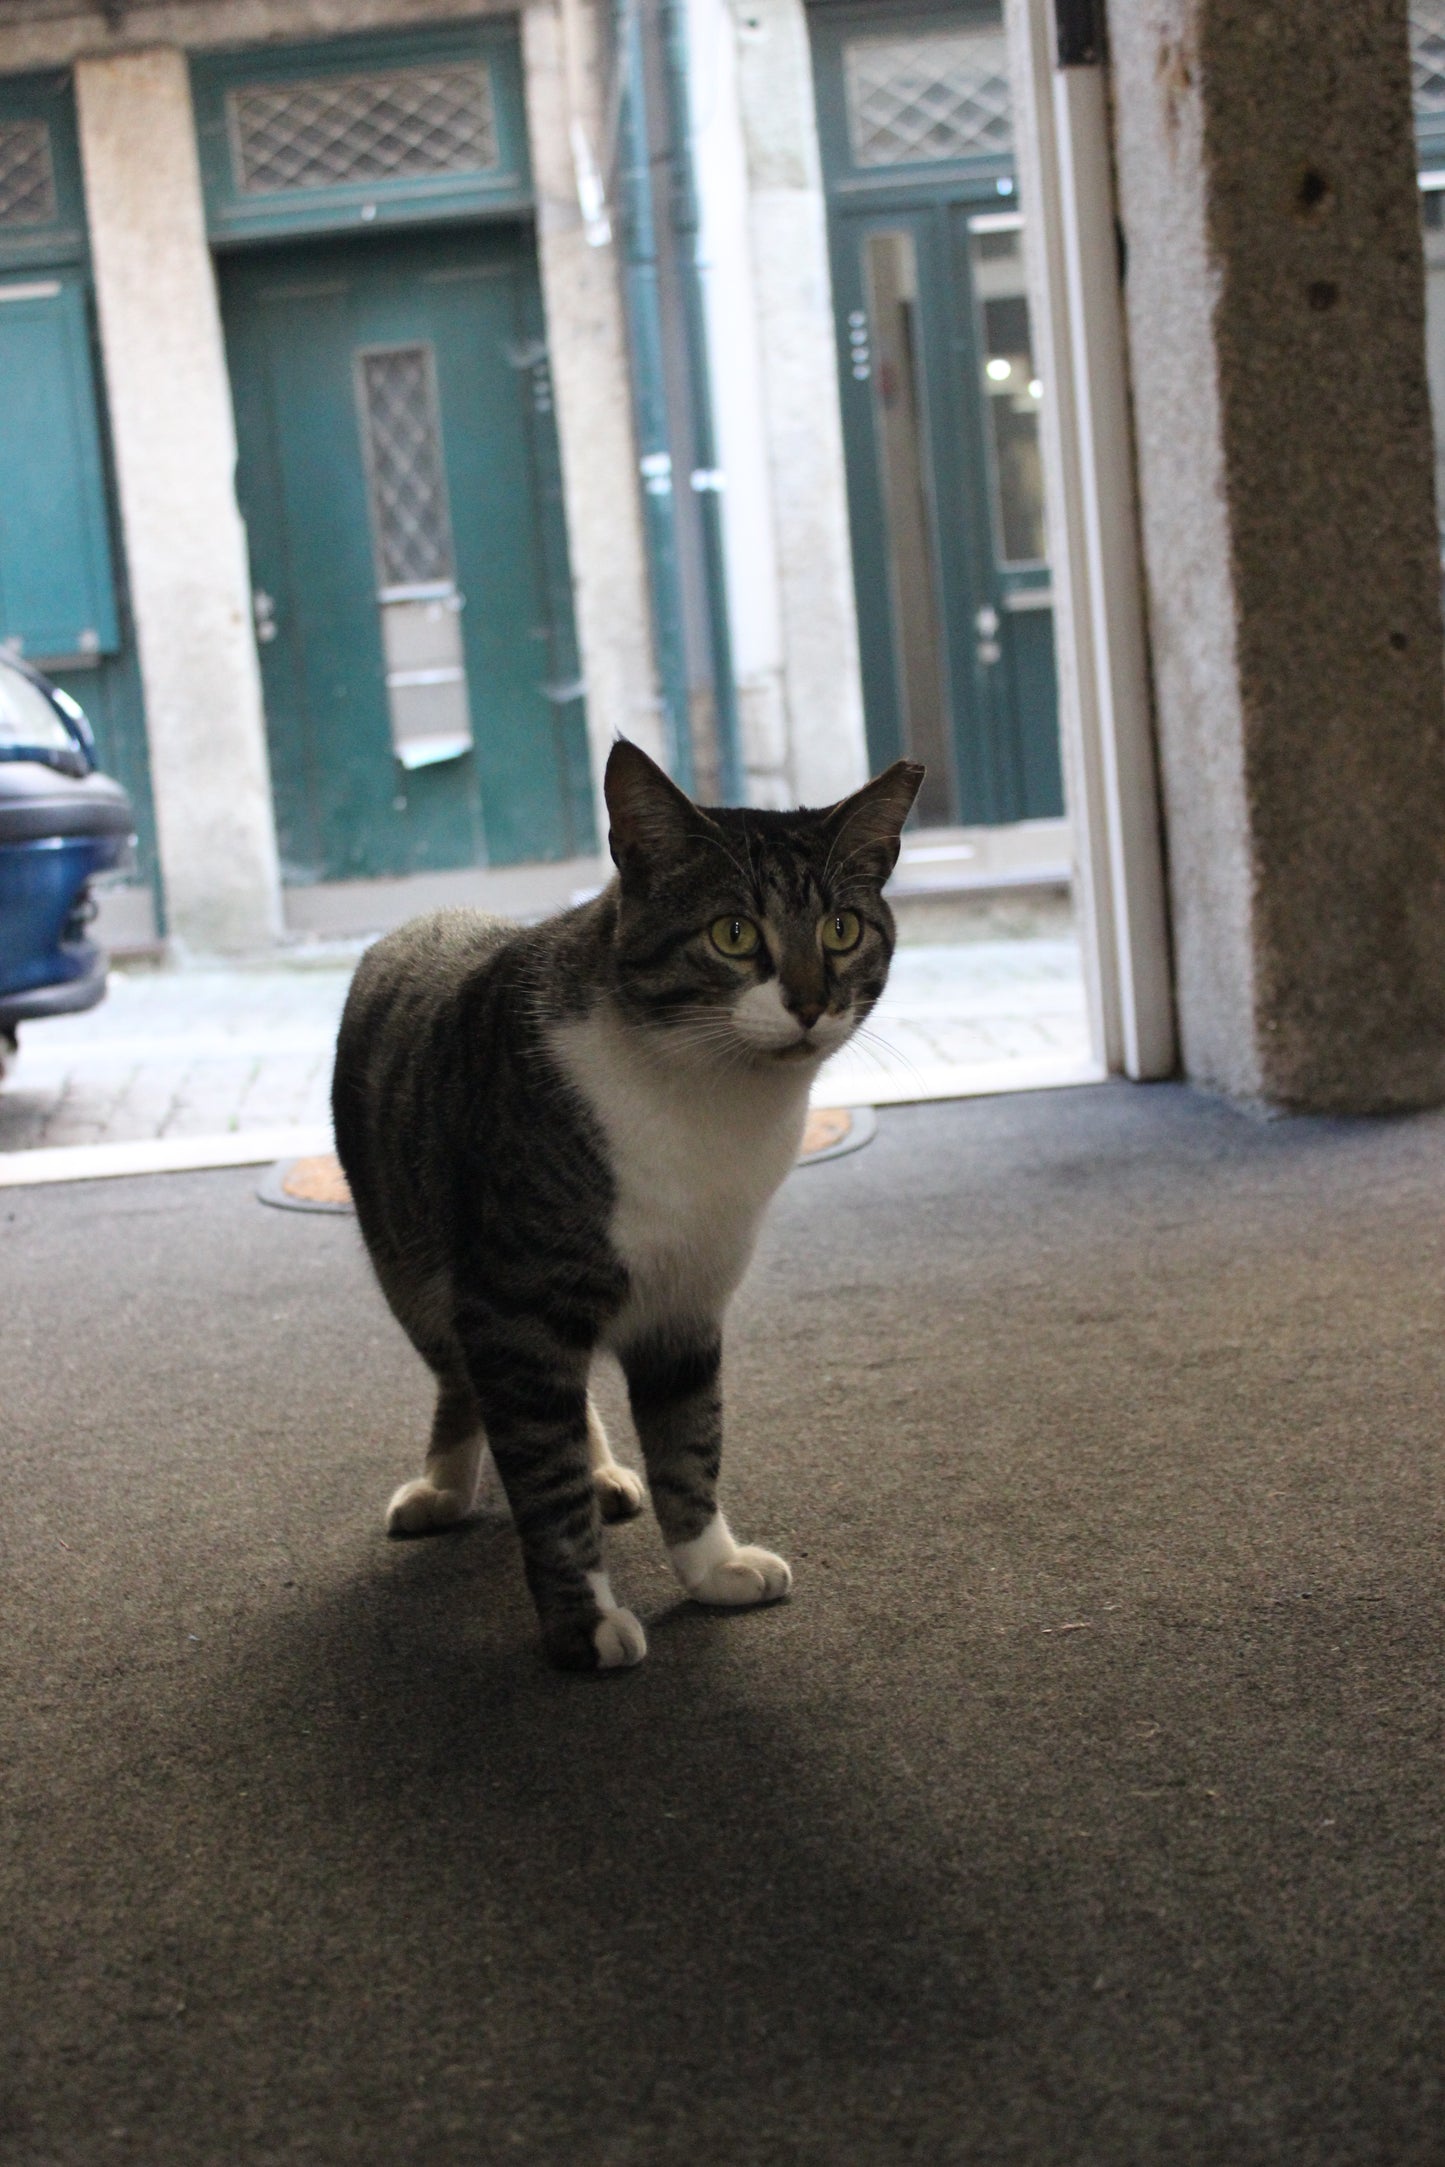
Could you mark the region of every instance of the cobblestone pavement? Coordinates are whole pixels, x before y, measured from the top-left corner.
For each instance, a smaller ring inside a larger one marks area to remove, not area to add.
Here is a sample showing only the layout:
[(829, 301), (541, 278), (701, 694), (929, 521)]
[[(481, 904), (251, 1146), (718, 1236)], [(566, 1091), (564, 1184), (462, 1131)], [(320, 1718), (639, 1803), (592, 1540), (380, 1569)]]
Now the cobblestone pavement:
[(106, 1001), (85, 1014), (21, 1026), (19, 1056), (0, 1092), (0, 1151), (210, 1135), (329, 1122), (328, 1091), (335, 1033), (355, 957), (324, 967), (285, 966), (272, 969), (113, 968)]
[[(116, 967), (105, 1003), (86, 1014), (21, 1027), (19, 1057), (0, 1092), (0, 1152), (157, 1140), (241, 1136), (247, 1131), (327, 1125), (329, 1077), (335, 1033), (355, 952), (317, 963), (230, 969)], [(887, 1103), (1088, 1078), (1091, 1072), (1079, 950), (1070, 936), (903, 947), (866, 1041), (856, 1041), (819, 1076), (817, 1103)]]

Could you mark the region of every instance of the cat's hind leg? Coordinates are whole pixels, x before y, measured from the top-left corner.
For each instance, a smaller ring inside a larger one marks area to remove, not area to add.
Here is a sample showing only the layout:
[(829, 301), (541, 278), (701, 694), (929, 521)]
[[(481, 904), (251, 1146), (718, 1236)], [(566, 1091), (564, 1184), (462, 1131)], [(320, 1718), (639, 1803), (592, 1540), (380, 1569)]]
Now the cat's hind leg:
[(603, 1522), (614, 1523), (635, 1517), (642, 1511), (645, 1500), (645, 1489), (640, 1477), (616, 1461), (596, 1404), (589, 1392), (587, 1403), (587, 1446), (593, 1486)]
[(468, 1379), (453, 1372), (440, 1375), (437, 1400), (424, 1475), (401, 1486), (391, 1498), (386, 1515), (386, 1530), (392, 1536), (416, 1535), (451, 1527), (470, 1515), (476, 1502), (485, 1441), (480, 1410)]

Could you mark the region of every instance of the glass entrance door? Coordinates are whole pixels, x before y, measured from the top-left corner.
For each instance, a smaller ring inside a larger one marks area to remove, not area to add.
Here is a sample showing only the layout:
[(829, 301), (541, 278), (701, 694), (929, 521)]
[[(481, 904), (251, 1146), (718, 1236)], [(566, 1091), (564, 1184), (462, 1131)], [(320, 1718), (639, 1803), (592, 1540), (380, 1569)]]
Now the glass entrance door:
[(870, 749), (878, 762), (906, 752), (929, 766), (919, 811), (926, 824), (990, 824), (1060, 815), (1062, 804), (1038, 427), (1042, 389), (1032, 363), (1018, 214), (987, 209), (987, 199), (970, 193), (911, 206), (847, 210), (836, 217), (836, 277), (851, 522)]

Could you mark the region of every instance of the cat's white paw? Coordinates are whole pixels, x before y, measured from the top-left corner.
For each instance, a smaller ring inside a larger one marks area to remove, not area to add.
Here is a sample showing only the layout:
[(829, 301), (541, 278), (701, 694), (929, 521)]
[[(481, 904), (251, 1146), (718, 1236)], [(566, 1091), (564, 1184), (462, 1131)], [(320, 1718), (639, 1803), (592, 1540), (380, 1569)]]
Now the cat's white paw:
[(401, 1485), (388, 1504), (385, 1523), (388, 1536), (407, 1536), (438, 1530), (455, 1525), (467, 1516), (472, 1501), (459, 1491), (439, 1488), (423, 1476)]
[(646, 1496), (644, 1484), (636, 1473), (614, 1462), (595, 1469), (592, 1477), (602, 1520), (610, 1524), (635, 1517), (642, 1511)]
[(616, 1608), (606, 1613), (594, 1629), (593, 1640), (599, 1669), (630, 1667), (640, 1663), (646, 1655), (647, 1645), (643, 1628), (634, 1614), (625, 1608)]
[(670, 1546), (671, 1563), (689, 1595), (701, 1603), (729, 1607), (748, 1607), (781, 1599), (789, 1593), (792, 1583), (791, 1569), (784, 1559), (760, 1547), (738, 1545), (723, 1514), (718, 1510), (699, 1536), (685, 1543)]
[(791, 1568), (782, 1557), (756, 1546), (740, 1546), (728, 1557), (719, 1559), (687, 1590), (694, 1600), (710, 1605), (732, 1607), (748, 1607), (781, 1599), (789, 1593), (792, 1583)]

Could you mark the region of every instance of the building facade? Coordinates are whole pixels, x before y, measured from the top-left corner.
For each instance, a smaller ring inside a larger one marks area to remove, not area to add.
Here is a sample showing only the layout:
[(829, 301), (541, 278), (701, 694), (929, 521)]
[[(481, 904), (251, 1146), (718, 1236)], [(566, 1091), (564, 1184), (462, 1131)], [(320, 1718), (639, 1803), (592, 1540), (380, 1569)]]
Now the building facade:
[[(254, 950), (291, 931), (359, 931), (468, 888), (474, 870), (589, 860), (599, 847), (601, 764), (618, 732), (644, 743), (689, 787), (771, 803), (827, 800), (902, 751), (928, 762), (924, 821), (947, 829), (1057, 819), (1063, 813), (1036, 372), (1025, 289), (1007, 51), (999, 0), (364, 0), (140, 0), (104, 7), (0, 0), (0, 630), (80, 697), (140, 812), (142, 881), (112, 914), (121, 936), (166, 931), (198, 950)], [(1445, 3), (1411, 0), (1430, 262), (1445, 145)], [(1432, 369), (1441, 340), (1430, 272)]]
[(996, 0), (893, 6), (795, 0), (424, 0), (144, 0), (103, 8), (0, 4), (0, 631), (81, 697), (140, 811), (143, 882), (116, 919), (209, 950), (260, 948), (289, 929), (358, 930), (488, 868), (585, 859), (597, 850), (599, 769), (619, 731), (650, 747), (689, 786), (770, 803), (828, 799), (904, 749), (929, 761), (930, 822), (982, 825), (1061, 813), (1037, 420), (1013, 176), (1005, 41)]

